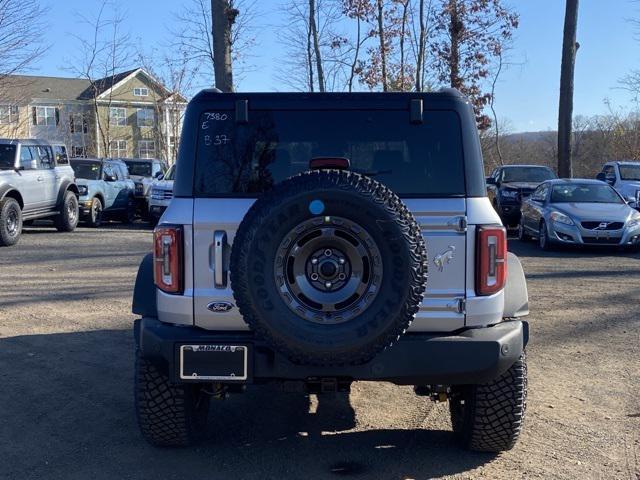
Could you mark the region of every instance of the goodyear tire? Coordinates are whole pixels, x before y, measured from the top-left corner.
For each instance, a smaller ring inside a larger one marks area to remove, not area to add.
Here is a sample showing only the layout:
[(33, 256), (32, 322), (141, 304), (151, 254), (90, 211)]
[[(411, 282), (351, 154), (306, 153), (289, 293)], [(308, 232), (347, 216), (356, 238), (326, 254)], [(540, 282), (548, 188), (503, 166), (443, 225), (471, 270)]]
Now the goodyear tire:
[(202, 384), (172, 384), (164, 372), (160, 371), (154, 364), (143, 358), (137, 351), (135, 367), (135, 402), (136, 414), (140, 430), (144, 438), (152, 445), (161, 447), (178, 446), (187, 446), (198, 442), (204, 437), (206, 430), (210, 398), (202, 389)]
[(453, 431), (457, 438), (465, 448), (476, 451), (493, 452), (498, 452), (513, 449), (522, 429), (526, 407), (527, 381), (527, 370), (525, 353), (520, 359), (498, 378), (487, 384), (461, 387), (457, 387), (453, 390), (449, 405)]
[(327, 365), (364, 363), (394, 342), (406, 331), (418, 311), (426, 285), (426, 250), (420, 227), (406, 207), (393, 192), (375, 180), (352, 172), (326, 170), (309, 172), (287, 179), (255, 202), (239, 227), (233, 244), (230, 269), (232, 286), (237, 305), (244, 319), (255, 332), (296, 363)]

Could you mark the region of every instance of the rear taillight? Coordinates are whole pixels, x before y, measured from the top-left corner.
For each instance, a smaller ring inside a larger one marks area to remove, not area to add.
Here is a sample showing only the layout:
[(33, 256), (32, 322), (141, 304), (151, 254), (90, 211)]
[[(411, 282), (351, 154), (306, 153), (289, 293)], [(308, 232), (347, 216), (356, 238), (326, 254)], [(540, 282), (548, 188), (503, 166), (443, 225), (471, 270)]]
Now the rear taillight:
[(156, 286), (163, 291), (168, 293), (179, 294), (183, 292), (183, 231), (182, 226), (163, 226), (154, 229), (154, 281)]
[(476, 271), (476, 295), (490, 295), (499, 291), (504, 288), (507, 276), (507, 248), (506, 231), (504, 227), (498, 226), (483, 226), (477, 228)]

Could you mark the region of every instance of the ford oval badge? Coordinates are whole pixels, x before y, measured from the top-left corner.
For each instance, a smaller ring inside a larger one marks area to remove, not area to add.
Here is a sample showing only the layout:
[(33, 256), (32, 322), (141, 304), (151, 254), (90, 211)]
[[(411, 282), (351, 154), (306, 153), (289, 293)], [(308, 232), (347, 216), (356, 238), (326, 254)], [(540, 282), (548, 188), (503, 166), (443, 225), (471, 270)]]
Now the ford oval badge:
[(209, 310), (215, 313), (224, 313), (230, 311), (234, 306), (232, 303), (224, 301), (216, 301), (208, 304), (207, 307)]

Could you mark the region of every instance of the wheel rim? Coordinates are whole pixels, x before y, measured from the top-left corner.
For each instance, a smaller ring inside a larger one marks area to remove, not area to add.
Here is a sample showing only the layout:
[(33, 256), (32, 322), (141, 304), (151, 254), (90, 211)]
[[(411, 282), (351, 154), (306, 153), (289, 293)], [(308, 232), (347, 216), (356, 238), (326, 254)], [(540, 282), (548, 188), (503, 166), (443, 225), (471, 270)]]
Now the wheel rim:
[(92, 220), (95, 222), (99, 221), (101, 217), (102, 212), (102, 208), (101, 203), (97, 200), (93, 202), (92, 209)]
[(19, 230), (19, 213), (14, 208), (10, 208), (7, 216), (6, 225), (6, 229), (9, 235), (13, 237), (17, 235)]
[(360, 226), (354, 222), (340, 217), (317, 217), (299, 224), (287, 234), (279, 245), (274, 263), (274, 272), (277, 288), (286, 305), (299, 316), (313, 323), (330, 324), (339, 324), (350, 320), (369, 306), (378, 294), (382, 277), (382, 261), (378, 247), (369, 234)]
[(78, 213), (77, 205), (75, 201), (76, 200), (72, 200), (68, 202), (67, 207), (67, 215), (70, 223), (74, 223), (76, 220)]

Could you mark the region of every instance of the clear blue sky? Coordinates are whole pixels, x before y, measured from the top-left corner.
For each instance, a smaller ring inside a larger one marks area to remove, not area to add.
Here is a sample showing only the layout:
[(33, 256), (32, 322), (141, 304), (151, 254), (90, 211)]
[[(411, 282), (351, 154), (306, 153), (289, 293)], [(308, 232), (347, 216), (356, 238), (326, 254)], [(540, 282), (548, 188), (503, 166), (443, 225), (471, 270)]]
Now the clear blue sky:
[[(520, 27), (517, 32), (511, 61), (521, 63), (510, 67), (500, 80), (496, 94), (496, 105), (499, 116), (508, 119), (514, 131), (525, 131), (555, 129), (557, 122), (557, 101), (564, 7), (564, 0), (511, 0), (511, 4), (521, 15)], [(640, 17), (640, 3), (629, 0), (580, 0), (578, 39), (580, 45), (576, 67), (574, 114), (592, 115), (605, 112), (604, 99), (608, 97), (615, 106), (624, 107), (628, 104), (629, 95), (617, 87), (618, 80), (635, 67), (640, 69), (640, 43), (634, 39), (634, 29), (627, 19)], [(89, 15), (99, 7), (99, 0), (42, 0), (50, 9), (50, 23), (56, 27), (49, 30), (49, 42), (53, 45), (35, 68), (36, 74), (68, 76), (63, 66), (76, 45), (69, 33), (83, 28), (74, 21), (74, 12), (79, 11)], [(278, 86), (273, 63), (282, 53), (282, 48), (276, 41), (274, 24), (281, 22), (279, 8), (286, 0), (261, 0), (260, 4), (263, 14), (259, 20), (261, 27), (258, 31), (259, 44), (253, 62), (258, 67), (241, 82), (240, 91), (263, 91), (276, 90)], [(170, 25), (173, 14), (185, 0), (166, 2), (159, 0), (138, 0), (130, 2), (121, 2), (127, 13), (126, 26), (144, 47), (166, 43), (166, 30)]]

